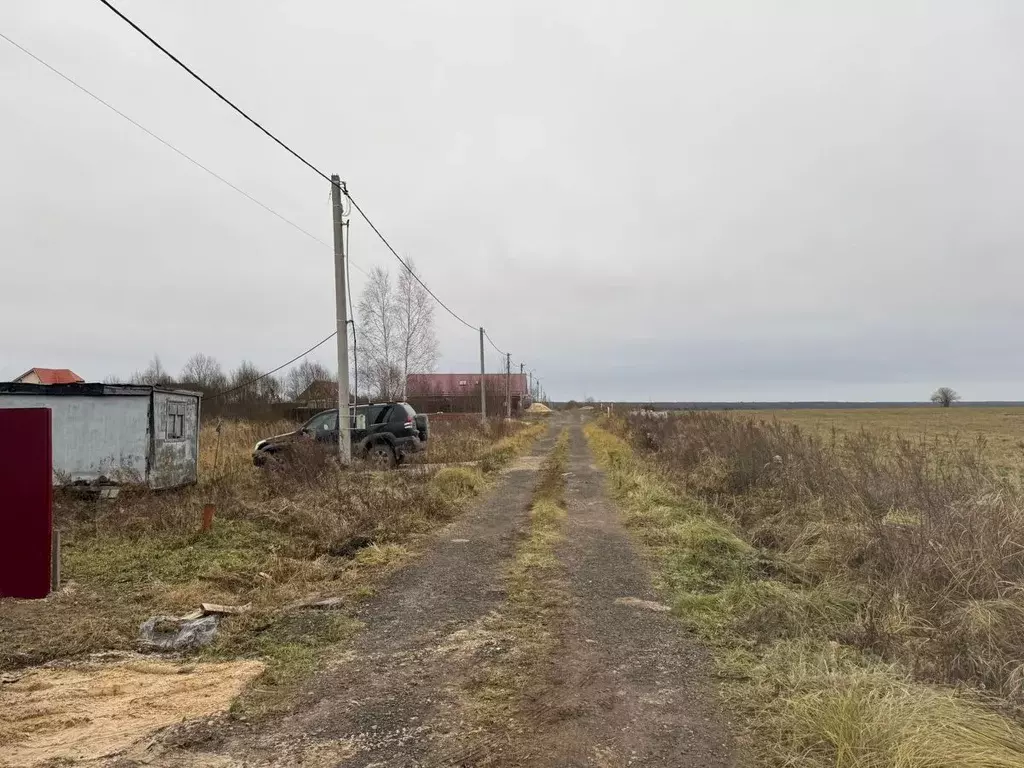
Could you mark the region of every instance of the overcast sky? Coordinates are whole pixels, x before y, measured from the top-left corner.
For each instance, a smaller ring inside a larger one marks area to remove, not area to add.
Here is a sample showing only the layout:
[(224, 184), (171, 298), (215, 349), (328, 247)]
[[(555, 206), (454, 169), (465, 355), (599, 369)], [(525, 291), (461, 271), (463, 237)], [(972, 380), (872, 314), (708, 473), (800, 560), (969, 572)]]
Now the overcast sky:
[[(1024, 399), (1024, 101), (1024, 3), (964, 0), (617, 2), (586, 0), (367, 2), (117, 0), (120, 9), (315, 164), (344, 178), (356, 199), (441, 298), (541, 376), (551, 396), (629, 399), (924, 399), (938, 385), (952, 385), (968, 399)], [(229, 367), (246, 357), (265, 369), (282, 363), (333, 330), (333, 253), (245, 199), (0, 40), (0, 381), (34, 366), (71, 367), (90, 381), (143, 368), (154, 352), (174, 371), (196, 350), (214, 355)], [(0, 31), (326, 243), (331, 241), (329, 186), (229, 110), (102, 5), (85, 0), (3, 0)], [(442, 371), (470, 370), (478, 364), (477, 336), (437, 310)], [(361, 221), (351, 231), (352, 263), (362, 268), (396, 264)], [(317, 357), (334, 368), (331, 343)]]

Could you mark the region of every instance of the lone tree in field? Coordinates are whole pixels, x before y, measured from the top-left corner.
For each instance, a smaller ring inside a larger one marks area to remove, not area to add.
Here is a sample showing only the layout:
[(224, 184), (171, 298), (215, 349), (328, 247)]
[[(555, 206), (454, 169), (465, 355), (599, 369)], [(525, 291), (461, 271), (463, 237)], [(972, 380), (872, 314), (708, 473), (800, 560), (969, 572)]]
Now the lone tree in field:
[(949, 387), (939, 387), (931, 396), (931, 401), (936, 404), (942, 407), (948, 408), (955, 402), (961, 400), (961, 396), (956, 391)]

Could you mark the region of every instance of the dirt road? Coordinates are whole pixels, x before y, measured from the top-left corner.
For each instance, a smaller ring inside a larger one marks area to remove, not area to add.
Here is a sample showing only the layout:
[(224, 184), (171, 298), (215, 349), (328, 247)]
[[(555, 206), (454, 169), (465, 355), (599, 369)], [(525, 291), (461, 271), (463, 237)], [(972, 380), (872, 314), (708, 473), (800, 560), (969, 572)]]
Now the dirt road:
[[(231, 726), (195, 739), (170, 738), (120, 760), (118, 765), (373, 766), (698, 766), (708, 768), (731, 765), (729, 736), (709, 686), (704, 655), (669, 614), (659, 611), (648, 573), (605, 494), (602, 473), (594, 466), (579, 423), (560, 420), (530, 453), (503, 475), (495, 489), (470, 515), (444, 530), (429, 553), (399, 574), (359, 611), (364, 625), (351, 650), (309, 685), (295, 713), (276, 723)], [(566, 515), (540, 538), (528, 511), (542, 471), (563, 479)], [(567, 465), (543, 464), (563, 427), (569, 430)]]

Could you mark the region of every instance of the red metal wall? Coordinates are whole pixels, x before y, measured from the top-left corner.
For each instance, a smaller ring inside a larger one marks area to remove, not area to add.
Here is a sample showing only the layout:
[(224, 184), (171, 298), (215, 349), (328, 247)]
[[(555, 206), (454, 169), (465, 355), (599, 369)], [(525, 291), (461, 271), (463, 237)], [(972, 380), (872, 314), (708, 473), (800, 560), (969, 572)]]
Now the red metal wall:
[(52, 480), (51, 411), (44, 408), (20, 409), (0, 409), (0, 533), (0, 597), (43, 598), (49, 593), (52, 520)]

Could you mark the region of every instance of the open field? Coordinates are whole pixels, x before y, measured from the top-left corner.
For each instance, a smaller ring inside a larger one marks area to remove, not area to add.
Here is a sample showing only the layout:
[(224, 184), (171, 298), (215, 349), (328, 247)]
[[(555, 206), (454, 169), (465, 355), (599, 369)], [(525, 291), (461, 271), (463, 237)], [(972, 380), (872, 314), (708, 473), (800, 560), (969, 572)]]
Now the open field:
[(898, 434), (911, 439), (928, 439), (947, 443), (954, 438), (963, 444), (982, 441), (990, 458), (1004, 466), (1024, 466), (1024, 407), (988, 406), (955, 406), (951, 408), (871, 408), (840, 410), (812, 409), (745, 411), (732, 412), (739, 418), (756, 417), (793, 424), (827, 437), (833, 432), (850, 433), (864, 429), (872, 432)]
[(797, 412), (807, 428), (794, 430), (785, 418), (766, 420), (763, 415), (706, 412), (608, 422), (608, 429), (591, 429), (591, 439), (605, 463), (634, 533), (651, 553), (676, 614), (715, 650), (728, 697), (744, 717), (746, 746), (755, 764), (806, 768), (898, 766), (906, 768), (1024, 766), (1024, 515), (1024, 498), (1016, 475), (969, 441), (963, 446), (947, 438), (901, 439), (891, 425), (932, 424), (949, 414), (964, 424), (978, 424), (979, 414), (962, 409), (934, 413), (857, 413), (832, 417), (845, 423), (883, 426), (830, 430), (814, 420), (831, 414)]

